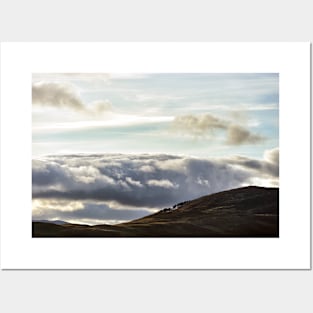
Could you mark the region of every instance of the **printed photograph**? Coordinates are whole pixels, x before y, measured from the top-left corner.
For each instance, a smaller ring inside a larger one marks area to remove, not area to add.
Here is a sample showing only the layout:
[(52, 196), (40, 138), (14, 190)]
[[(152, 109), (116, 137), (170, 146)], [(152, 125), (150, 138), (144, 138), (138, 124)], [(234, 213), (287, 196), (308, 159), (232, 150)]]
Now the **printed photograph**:
[(32, 73), (32, 237), (279, 237), (279, 73)]

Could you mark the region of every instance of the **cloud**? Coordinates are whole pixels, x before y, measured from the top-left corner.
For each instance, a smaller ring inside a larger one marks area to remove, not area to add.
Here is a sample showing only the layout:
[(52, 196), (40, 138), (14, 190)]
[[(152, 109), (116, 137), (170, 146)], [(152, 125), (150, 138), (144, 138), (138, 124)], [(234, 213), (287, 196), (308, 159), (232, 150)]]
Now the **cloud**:
[(279, 148), (273, 148), (275, 149), (266, 150), (262, 160), (254, 159), (249, 158), (241, 156), (237, 156), (229, 158), (224, 159), (224, 162), (227, 162), (229, 164), (241, 167), (242, 168), (247, 169), (253, 172), (256, 177), (261, 178), (270, 179), (273, 185), (278, 185), (279, 171)]
[(93, 108), (90, 111), (90, 112), (95, 114), (99, 114), (113, 110), (112, 109), (112, 104), (109, 100), (105, 99), (107, 100), (100, 100), (92, 102), (90, 106)]
[(147, 185), (151, 186), (155, 186), (164, 188), (168, 189), (169, 188), (178, 188), (178, 185), (175, 185), (170, 181), (166, 179), (157, 180), (153, 179), (148, 181), (147, 180)]
[[(204, 159), (183, 156), (156, 154), (158, 155), (99, 154), (92, 155), (76, 155), (52, 156), (39, 160), (33, 160), (32, 179), (33, 199), (80, 201), (113, 201), (121, 207), (154, 208), (160, 208), (186, 200), (193, 199), (207, 194), (251, 184), (255, 177), (260, 177), (268, 181), (278, 179), (278, 164), (267, 160), (259, 160), (240, 157), (235, 157), (222, 160)], [(277, 160), (273, 157), (276, 152), (267, 152), (266, 155), (272, 160)]]
[(227, 127), (226, 122), (219, 119), (209, 114), (206, 114), (197, 116), (189, 114), (191, 115), (187, 115), (179, 116), (175, 118), (172, 124), (172, 128), (177, 131), (185, 133), (187, 132), (195, 136), (202, 136), (209, 131), (213, 131), (216, 129), (226, 129)]
[(44, 82), (39, 82), (41, 83), (36, 83), (32, 85), (32, 103), (36, 105), (47, 106), (51, 106), (61, 108), (67, 108), (75, 110), (82, 111), (85, 109), (83, 104), (78, 94), (75, 89), (71, 85), (67, 84)]
[(190, 115), (185, 115), (176, 117), (171, 124), (171, 129), (175, 132), (182, 134), (186, 134), (191, 135), (197, 137), (205, 137), (209, 135), (212, 136), (216, 130), (221, 130), (225, 131), (226, 136), (225, 143), (229, 145), (256, 144), (261, 142), (265, 140), (265, 137), (253, 133), (244, 127), (216, 117), (210, 114), (194, 115), (188, 114)]
[(227, 137), (226, 142), (231, 145), (252, 144), (256, 144), (260, 142), (264, 141), (265, 138), (259, 135), (251, 133), (250, 131), (240, 126), (236, 125), (230, 125), (227, 130)]
[(50, 107), (68, 109), (89, 114), (94, 115), (103, 113), (112, 110), (112, 103), (108, 100), (101, 100), (95, 101), (87, 105), (83, 102), (77, 90), (71, 85), (66, 83), (54, 82), (37, 82), (32, 85), (32, 101), (33, 105), (47, 106)]
[(273, 148), (275, 149), (267, 150), (266, 150), (264, 154), (264, 158), (269, 162), (278, 166), (279, 162), (279, 148)]
[[(36, 201), (34, 207), (32, 216), (33, 220), (40, 220), (44, 219), (51, 220), (56, 220), (54, 219), (69, 221), (75, 221), (79, 222), (86, 221), (91, 224), (98, 223), (105, 223), (108, 221), (116, 221), (121, 222), (136, 219), (152, 213), (150, 210), (144, 209), (117, 209), (111, 208), (108, 204), (99, 202), (69, 202), (68, 207), (73, 206), (76, 208), (63, 210), (64, 202), (65, 201), (46, 200), (44, 201)], [(79, 207), (77, 207), (77, 203), (80, 203)]]

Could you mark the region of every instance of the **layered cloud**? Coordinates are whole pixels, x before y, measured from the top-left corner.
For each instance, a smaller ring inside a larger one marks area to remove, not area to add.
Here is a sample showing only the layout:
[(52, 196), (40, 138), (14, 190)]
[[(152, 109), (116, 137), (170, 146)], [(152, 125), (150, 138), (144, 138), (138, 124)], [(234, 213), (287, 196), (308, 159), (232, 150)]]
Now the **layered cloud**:
[(32, 180), (33, 186), (33, 199), (52, 199), (72, 201), (115, 201), (121, 208), (126, 207), (159, 208), (208, 194), (249, 184), (257, 177), (273, 181), (278, 178), (278, 160), (277, 156), (278, 150), (274, 150), (266, 153), (267, 159), (259, 160), (241, 157), (235, 157), (222, 160), (213, 160), (171, 155), (125, 155), (121, 154), (93, 155), (79, 155), (53, 156), (38, 160), (33, 160)]
[[(100, 155), (78, 156), (73, 155), (53, 157), (43, 160), (33, 160), (33, 198), (109, 201), (115, 201), (122, 205), (126, 205), (142, 207), (162, 207), (185, 199), (194, 198), (201, 195), (232, 187), (238, 185), (247, 178), (247, 174), (242, 171), (234, 170), (226, 165), (205, 160), (165, 155)], [(148, 166), (152, 169), (148, 172), (140, 169)]]
[(109, 204), (104, 202), (82, 201), (64, 201), (47, 199), (49, 200), (35, 200), (33, 204), (33, 212), (32, 216), (33, 220), (62, 220), (83, 223), (93, 224), (122, 222), (139, 218), (155, 212), (153, 210), (129, 208), (120, 209), (112, 208)]
[(265, 150), (263, 160), (255, 159), (250, 158), (241, 156), (236, 156), (229, 158), (224, 159), (224, 162), (227, 162), (227, 164), (246, 169), (251, 173), (252, 177), (252, 181), (255, 181), (255, 179), (264, 179), (265, 183), (267, 180), (270, 185), (278, 186), (279, 182), (278, 183), (279, 177), (279, 148), (273, 148), (275, 149)]
[(226, 136), (225, 143), (231, 145), (254, 144), (261, 142), (265, 139), (264, 137), (253, 133), (244, 127), (223, 119), (221, 119), (210, 114), (194, 115), (188, 114), (190, 115), (185, 115), (176, 117), (173, 121), (171, 125), (171, 129), (175, 132), (186, 134), (198, 137), (212, 136), (215, 131), (222, 130), (224, 131)]

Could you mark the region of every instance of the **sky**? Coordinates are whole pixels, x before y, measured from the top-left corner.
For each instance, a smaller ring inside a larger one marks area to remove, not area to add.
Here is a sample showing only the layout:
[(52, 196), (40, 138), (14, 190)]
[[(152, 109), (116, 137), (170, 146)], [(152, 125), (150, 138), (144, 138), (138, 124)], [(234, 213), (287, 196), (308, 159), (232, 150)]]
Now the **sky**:
[(32, 94), (32, 140), (33, 162), (32, 169), (33, 219), (59, 219), (71, 222), (91, 224), (116, 223), (141, 217), (182, 201), (189, 200), (211, 193), (247, 185), (278, 186), (279, 160), (279, 75), (275, 73), (221, 73), (215, 74), (205, 73), (64, 73), (33, 73)]

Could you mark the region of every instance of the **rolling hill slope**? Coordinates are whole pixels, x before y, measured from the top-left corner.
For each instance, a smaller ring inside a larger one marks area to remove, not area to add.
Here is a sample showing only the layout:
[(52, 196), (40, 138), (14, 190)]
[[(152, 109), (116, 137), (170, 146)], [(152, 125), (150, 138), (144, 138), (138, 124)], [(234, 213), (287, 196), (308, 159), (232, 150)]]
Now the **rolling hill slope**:
[(164, 209), (154, 214), (132, 221), (115, 225), (99, 225), (91, 226), (72, 224), (57, 225), (47, 223), (33, 222), (33, 237), (278, 237), (279, 233), (278, 221), (279, 209), (279, 188), (267, 188), (250, 186), (221, 192), (203, 197), (176, 205), (171, 209)]

